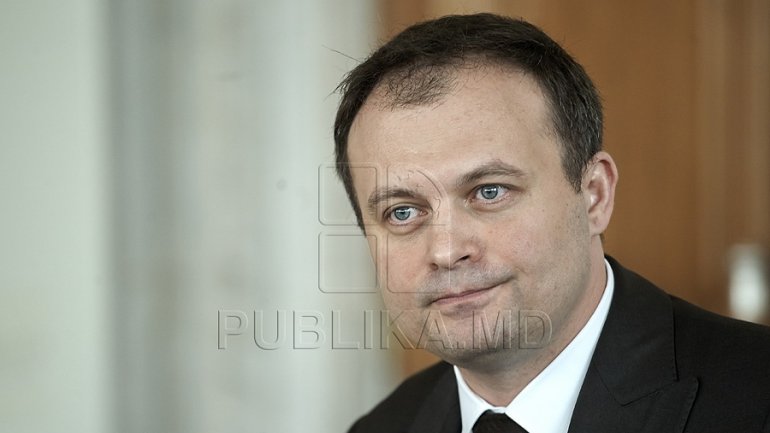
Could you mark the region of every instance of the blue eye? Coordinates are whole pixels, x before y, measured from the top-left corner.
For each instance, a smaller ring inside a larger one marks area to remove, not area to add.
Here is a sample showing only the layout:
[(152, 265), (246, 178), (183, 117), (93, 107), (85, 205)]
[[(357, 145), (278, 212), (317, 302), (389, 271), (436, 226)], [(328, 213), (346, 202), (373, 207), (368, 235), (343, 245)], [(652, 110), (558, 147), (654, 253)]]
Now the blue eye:
[(418, 212), (416, 208), (405, 206), (394, 208), (390, 215), (390, 219), (396, 222), (405, 222), (416, 217)]
[(486, 185), (481, 187), (478, 191), (478, 195), (482, 198), (488, 200), (492, 200), (498, 197), (501, 193), (502, 186), (497, 185)]

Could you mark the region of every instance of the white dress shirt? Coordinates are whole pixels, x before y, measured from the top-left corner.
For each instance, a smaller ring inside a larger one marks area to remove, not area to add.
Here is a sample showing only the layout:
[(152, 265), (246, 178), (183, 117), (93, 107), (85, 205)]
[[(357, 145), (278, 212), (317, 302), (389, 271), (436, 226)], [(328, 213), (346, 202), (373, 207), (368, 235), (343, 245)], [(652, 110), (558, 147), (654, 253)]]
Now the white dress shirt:
[(614, 289), (614, 275), (609, 263), (605, 260), (607, 280), (604, 292), (597, 307), (585, 325), (576, 336), (549, 365), (534, 378), (513, 400), (507, 407), (494, 407), (481, 398), (468, 387), (458, 367), (454, 367), (458, 387), (462, 426), (461, 433), (470, 433), (473, 426), (480, 415), (490, 409), (496, 412), (505, 413), (530, 433), (567, 433), (574, 408), (593, 353), (608, 313)]

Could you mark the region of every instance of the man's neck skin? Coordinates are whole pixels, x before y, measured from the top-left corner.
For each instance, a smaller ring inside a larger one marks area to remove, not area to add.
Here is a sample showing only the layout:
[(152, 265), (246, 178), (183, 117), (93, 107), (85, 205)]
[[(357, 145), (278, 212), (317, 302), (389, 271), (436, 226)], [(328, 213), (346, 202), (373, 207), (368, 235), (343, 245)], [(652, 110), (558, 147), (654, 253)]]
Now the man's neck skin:
[(554, 334), (553, 339), (547, 346), (541, 349), (517, 349), (531, 351), (531, 356), (519, 360), (502, 368), (493, 369), (465, 368), (460, 367), (463, 378), (471, 390), (492, 405), (498, 407), (505, 407), (539, 374), (550, 364), (575, 337), (585, 325), (595, 310), (600, 301), (607, 282), (607, 278), (602, 245), (598, 239), (591, 249), (592, 259), (589, 280), (589, 287), (580, 306), (576, 308), (568, 326), (561, 331), (558, 335)]

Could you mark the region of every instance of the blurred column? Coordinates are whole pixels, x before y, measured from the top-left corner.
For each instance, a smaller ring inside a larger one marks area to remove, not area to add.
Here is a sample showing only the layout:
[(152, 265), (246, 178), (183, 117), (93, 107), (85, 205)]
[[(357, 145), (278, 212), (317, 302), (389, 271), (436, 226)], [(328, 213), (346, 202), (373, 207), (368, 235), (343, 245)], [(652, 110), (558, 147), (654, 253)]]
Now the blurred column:
[(110, 426), (111, 395), (109, 387), (109, 293), (108, 205), (104, 202), (110, 185), (106, 162), (104, 39), (106, 39), (102, 5), (98, 0), (46, 1), (5, 0), (0, 3), (0, 221), (0, 431), (20, 433), (55, 432), (102, 433)]
[[(119, 289), (115, 302), (119, 432), (340, 432), (387, 391), (393, 382), (389, 352), (376, 349), (348, 349), (356, 339), (363, 344), (364, 311), (381, 309), (377, 293), (371, 293), (373, 275), (362, 237), (350, 223), (348, 205), (325, 165), (332, 161), (332, 123), (337, 100), (334, 89), (345, 72), (370, 50), (377, 22), (369, 2), (351, 0), (286, 2), (155, 0), (113, 1), (111, 10), (115, 151), (116, 265)], [(272, 351), (256, 346), (254, 327), (270, 341), (280, 326), (286, 337)], [(219, 349), (218, 318), (220, 310), (232, 316), (225, 326), (240, 330), (227, 336), (226, 349)], [(334, 349), (333, 312), (339, 325)], [(311, 329), (320, 329), (317, 342)]]
[(742, 320), (761, 323), (767, 319), (770, 290), (768, 286), (767, 261), (766, 251), (759, 244), (737, 244), (730, 249), (728, 256), (730, 273), (729, 294), (729, 302), (731, 315)]

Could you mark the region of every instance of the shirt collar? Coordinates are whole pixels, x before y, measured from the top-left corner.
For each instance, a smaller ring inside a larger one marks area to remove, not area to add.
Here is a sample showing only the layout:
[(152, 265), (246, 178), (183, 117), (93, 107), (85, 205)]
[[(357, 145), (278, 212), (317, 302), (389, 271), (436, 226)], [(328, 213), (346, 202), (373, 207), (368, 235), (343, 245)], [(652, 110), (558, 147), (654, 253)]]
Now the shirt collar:
[(530, 433), (566, 433), (568, 428), (579, 392), (610, 307), (614, 286), (614, 275), (611, 267), (605, 258), (605, 264), (607, 279), (605, 289), (598, 305), (585, 325), (576, 336), (549, 365), (534, 378), (513, 400), (507, 407), (495, 407), (486, 402), (468, 387), (458, 367), (454, 367), (458, 388), (462, 427), (461, 433), (470, 433), (473, 426), (480, 415), (487, 410), (498, 412), (504, 412)]

